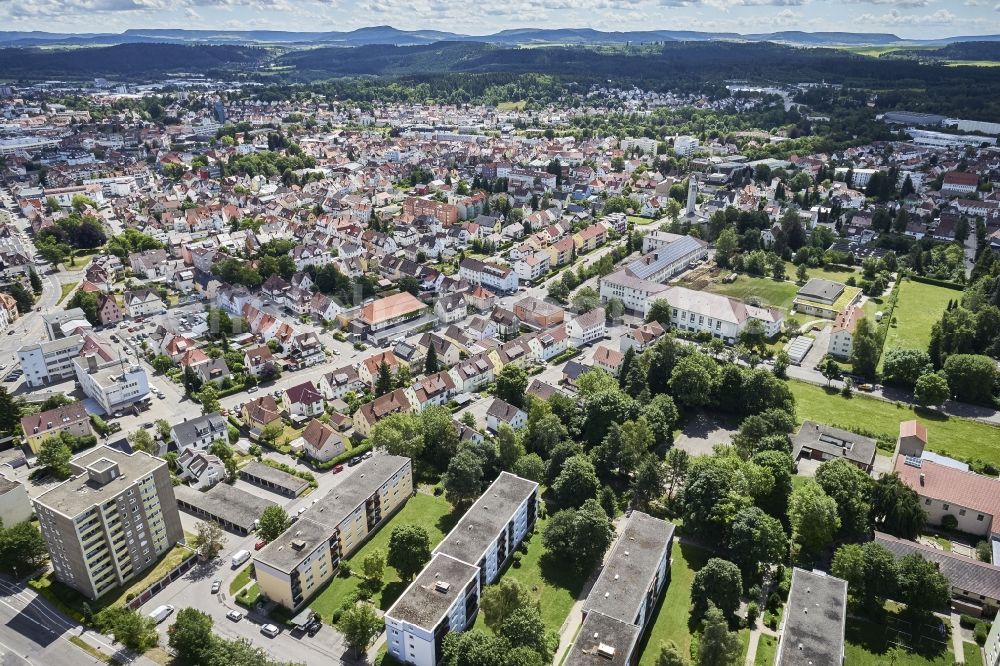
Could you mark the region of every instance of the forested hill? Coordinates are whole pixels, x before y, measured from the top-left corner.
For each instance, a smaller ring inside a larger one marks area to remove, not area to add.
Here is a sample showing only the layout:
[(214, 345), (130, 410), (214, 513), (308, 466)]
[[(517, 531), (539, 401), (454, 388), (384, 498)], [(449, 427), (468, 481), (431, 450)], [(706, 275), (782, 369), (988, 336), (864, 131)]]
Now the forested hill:
[(181, 72), (208, 73), (237, 68), (248, 68), (262, 60), (268, 52), (256, 47), (152, 44), (122, 44), (117, 46), (60, 50), (23, 49), (13, 48), (0, 49), (0, 80), (67, 78), (113, 77), (134, 78), (149, 78), (166, 73)]
[(959, 60), (978, 61), (1000, 61), (1000, 42), (962, 42), (948, 45), (930, 53), (935, 57)]

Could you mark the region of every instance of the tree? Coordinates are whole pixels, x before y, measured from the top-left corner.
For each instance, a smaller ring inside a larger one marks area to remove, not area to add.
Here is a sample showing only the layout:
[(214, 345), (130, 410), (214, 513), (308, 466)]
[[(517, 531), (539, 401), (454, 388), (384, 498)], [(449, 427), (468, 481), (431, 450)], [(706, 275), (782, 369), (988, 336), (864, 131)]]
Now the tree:
[(720, 233), (716, 243), (715, 260), (718, 266), (725, 268), (730, 266), (731, 259), (739, 247), (739, 240), (735, 230), (731, 227), (727, 227)]
[(926, 523), (927, 517), (917, 493), (900, 479), (898, 473), (884, 474), (875, 482), (872, 493), (872, 519), (884, 531), (903, 538), (916, 538)]
[(798, 284), (805, 284), (808, 278), (808, 273), (807, 269), (806, 264), (803, 263), (798, 266), (796, 270), (796, 280)]
[(152, 359), (151, 364), (155, 371), (161, 374), (165, 374), (173, 367), (173, 363), (170, 357), (164, 354), (159, 354)]
[(832, 563), (831, 570), (834, 575), (847, 581), (851, 594), (870, 608), (881, 608), (883, 601), (896, 595), (898, 582), (898, 565), (893, 553), (880, 544), (872, 541), (863, 545), (853, 544), (846, 544), (836, 550)]
[(552, 662), (552, 646), (548, 636), (537, 604), (529, 604), (515, 608), (505, 620), (498, 625), (497, 633), (502, 637), (507, 639), (513, 647), (525, 647), (540, 655), (546, 663)]
[(955, 399), (961, 401), (992, 406), (994, 393), (997, 385), (998, 371), (994, 361), (987, 356), (970, 354), (952, 354), (945, 360), (943, 368), (949, 386)]
[(940, 572), (935, 564), (926, 560), (919, 553), (911, 553), (898, 560), (898, 576), (899, 600), (907, 604), (909, 610), (919, 614), (946, 607), (951, 599), (951, 585), (947, 578)]
[(713, 377), (705, 362), (701, 361), (695, 353), (681, 359), (677, 364), (671, 374), (669, 384), (672, 394), (677, 401), (683, 405), (691, 407), (703, 406), (710, 402), (713, 383)]
[(378, 397), (385, 395), (394, 389), (394, 380), (391, 369), (387, 363), (384, 361), (379, 364), (377, 372), (375, 387), (375, 395)]
[(893, 348), (886, 351), (883, 357), (882, 376), (883, 382), (908, 387), (913, 387), (921, 375), (929, 372), (933, 369), (930, 356), (926, 351), (906, 348)]
[(65, 479), (69, 477), (71, 473), (70, 461), (73, 454), (71, 448), (59, 437), (47, 437), (42, 443), (37, 454), (37, 463), (44, 467), (49, 469), (52, 474), (58, 478)]
[(218, 390), (213, 383), (207, 383), (202, 387), (197, 396), (202, 406), (202, 414), (209, 414), (220, 411), (220, 404), (218, 394)]
[(101, 611), (96, 619), (103, 632), (112, 634), (115, 640), (134, 652), (143, 653), (157, 645), (158, 639), (155, 620), (123, 606), (110, 606)]
[(554, 279), (549, 282), (549, 285), (547, 291), (547, 296), (561, 303), (565, 303), (569, 297), (570, 291), (568, 286), (561, 279)]
[(787, 375), (787, 369), (790, 364), (790, 358), (787, 352), (782, 350), (775, 355), (772, 370), (774, 376), (779, 379), (786, 379)]
[(829, 386), (832, 380), (839, 378), (841, 375), (841, 370), (835, 359), (830, 356), (824, 356), (818, 365), (817, 368), (827, 380), (827, 386)]
[(477, 497), (481, 493), (484, 474), (482, 461), (471, 449), (462, 449), (451, 461), (448, 466), (444, 481), (444, 487), (449, 501), (456, 505), (460, 505)]
[(0, 386), (0, 432), (11, 432), (20, 426), (20, 414), (21, 410), (19, 405), (8, 392), (6, 387)]
[(870, 476), (842, 457), (823, 462), (816, 471), (815, 479), (827, 495), (835, 500), (842, 529), (845, 534), (852, 537), (861, 537), (870, 530), (871, 499), (873, 482)]
[(275, 448), (278, 438), (284, 433), (284, 425), (280, 418), (266, 425), (262, 428), (259, 437), (259, 441), (272, 448)]
[(219, 524), (213, 521), (200, 521), (196, 526), (196, 533), (193, 540), (193, 545), (200, 558), (204, 561), (209, 560), (217, 556), (224, 546), (226, 539), (222, 529)]
[(523, 407), (528, 383), (527, 373), (520, 367), (513, 364), (507, 364), (496, 377), (495, 393), (497, 397), (518, 408)]
[(736, 564), (722, 558), (711, 558), (694, 576), (691, 592), (692, 617), (696, 619), (701, 617), (713, 606), (719, 609), (727, 619), (733, 620), (739, 607), (743, 586), (742, 576)]
[(343, 612), (338, 623), (338, 628), (343, 634), (348, 645), (354, 649), (356, 657), (360, 659), (361, 655), (368, 647), (372, 641), (382, 630), (384, 622), (371, 604), (362, 602), (354, 605)]
[(690, 455), (687, 451), (677, 448), (671, 448), (667, 453), (664, 465), (664, 475), (667, 486), (667, 494), (668, 498), (672, 498), (676, 488), (684, 484), (690, 464)]
[(556, 502), (563, 507), (580, 507), (585, 501), (596, 497), (600, 486), (594, 465), (586, 455), (575, 455), (567, 460), (552, 486), (551, 491)]
[(760, 565), (779, 564), (786, 556), (788, 547), (787, 538), (782, 525), (778, 519), (765, 513), (760, 507), (746, 507), (737, 513), (731, 529), (728, 545), (733, 559), (739, 566), (744, 576), (749, 579), (755, 576)]
[(363, 558), (362, 563), (362, 575), (367, 582), (374, 585), (381, 586), (383, 580), (386, 561), (385, 553), (380, 549), (374, 549)]
[(36, 294), (40, 294), (43, 290), (43, 284), (41, 278), (33, 267), (29, 267), (29, 279), (32, 290)]
[(649, 307), (645, 320), (648, 323), (655, 321), (659, 323), (665, 330), (669, 330), (671, 324), (670, 319), (671, 313), (669, 304), (666, 300), (660, 299), (652, 302)]
[(403, 580), (412, 579), (424, 566), (430, 559), (430, 538), (425, 529), (417, 525), (409, 525), (405, 524), (394, 527), (390, 535), (388, 547), (387, 564), (395, 568)]
[(654, 666), (687, 666), (687, 662), (679, 648), (673, 640), (666, 643), (661, 644), (660, 651)]
[(28, 520), (9, 527), (4, 526), (0, 522), (0, 570), (10, 573), (19, 578), (37, 570), (43, 566), (48, 556), (47, 545), (37, 527)]
[(373, 426), (369, 435), (369, 440), (374, 448), (384, 450), (391, 454), (408, 457), (415, 460), (422, 456), (425, 446), (425, 440), (423, 426), (420, 415), (406, 412), (392, 414), (380, 420)]
[(419, 418), (423, 433), (423, 457), (438, 469), (445, 469), (448, 463), (457, 452), (459, 445), (459, 433), (450, 410), (445, 405), (433, 405), (424, 409)]
[(618, 382), (608, 373), (600, 368), (591, 368), (579, 376), (576, 383), (578, 394), (585, 398), (589, 398), (606, 391), (613, 391), (619, 388)]
[(572, 302), (573, 307), (580, 315), (595, 309), (600, 306), (601, 302), (599, 293), (593, 287), (582, 287), (573, 295)]
[(194, 608), (185, 608), (178, 611), (174, 622), (168, 629), (168, 643), (175, 653), (178, 663), (194, 666), (210, 663), (212, 654), (214, 650), (215, 637), (213, 633), (213, 621), (211, 616)]
[(739, 662), (742, 652), (742, 643), (737, 633), (729, 631), (727, 620), (721, 610), (712, 607), (705, 613), (704, 622), (704, 628), (698, 646), (698, 666), (736, 666)]
[(651, 502), (661, 497), (664, 492), (664, 463), (654, 455), (647, 453), (639, 466), (630, 488), (632, 495), (632, 503), (641, 510), (647, 510)]
[(537, 482), (542, 482), (545, 477), (545, 472), (546, 468), (545, 463), (537, 453), (530, 453), (518, 459), (514, 466), (513, 471), (518, 476)]
[(141, 428), (137, 428), (129, 437), (130, 443), (133, 449), (150, 454), (154, 454), (154, 444), (153, 439), (148, 430)]
[(521, 582), (510, 577), (502, 577), (497, 584), (486, 586), (483, 590), (480, 605), (486, 625), (491, 628), (499, 627), (517, 608), (532, 606), (537, 606), (538, 602), (534, 600), (529, 589)]
[(524, 448), (513, 429), (507, 423), (501, 423), (497, 435), (497, 448), (501, 466), (503, 470), (512, 471), (518, 460), (522, 458), (525, 454)]
[(437, 356), (436, 346), (433, 344), (429, 344), (427, 353), (425, 359), (424, 370), (425, 374), (432, 374), (438, 372), (439, 368), (439, 364)]
[(551, 517), (542, 534), (542, 543), (548, 553), (571, 566), (579, 573), (589, 572), (600, 560), (613, 540), (613, 532), (609, 518), (595, 498), (585, 501), (579, 509), (563, 509)]
[(914, 399), (917, 404), (926, 407), (931, 407), (940, 405), (947, 400), (950, 394), (950, 389), (947, 380), (938, 373), (927, 373), (919, 377), (916, 382), (914, 388)]
[(854, 334), (850, 359), (855, 373), (865, 377), (871, 378), (875, 377), (880, 351), (877, 334), (868, 318), (862, 318), (857, 324)]
[(262, 539), (269, 542), (275, 540), (288, 529), (290, 523), (288, 515), (284, 508), (279, 505), (273, 505), (266, 508), (262, 513), (259, 519), (259, 525), (257, 529), (257, 535)]
[(790, 497), (788, 513), (792, 532), (792, 539), (803, 555), (813, 556), (832, 543), (833, 538), (840, 526), (837, 504), (833, 498), (829, 497), (815, 481), (809, 480), (794, 489)]

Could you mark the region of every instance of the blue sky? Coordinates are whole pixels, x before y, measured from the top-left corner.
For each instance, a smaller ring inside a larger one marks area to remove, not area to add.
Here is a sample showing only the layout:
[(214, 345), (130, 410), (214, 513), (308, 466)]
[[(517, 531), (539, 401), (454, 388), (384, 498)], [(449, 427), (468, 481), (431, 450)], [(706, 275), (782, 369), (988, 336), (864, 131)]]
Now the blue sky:
[(130, 28), (177, 28), (311, 30), (349, 30), (365, 26), (388, 24), (403, 29), (430, 28), (480, 35), (504, 29), (522, 27), (591, 27), (604, 30), (659, 29), (682, 29), (741, 32), (769, 32), (777, 30), (891, 32), (905, 38), (917, 38), (1000, 33), (1000, 0), (489, 0), (461, 2), (438, 0), (225, 0), (0, 0), (0, 29), (84, 32), (115, 32)]

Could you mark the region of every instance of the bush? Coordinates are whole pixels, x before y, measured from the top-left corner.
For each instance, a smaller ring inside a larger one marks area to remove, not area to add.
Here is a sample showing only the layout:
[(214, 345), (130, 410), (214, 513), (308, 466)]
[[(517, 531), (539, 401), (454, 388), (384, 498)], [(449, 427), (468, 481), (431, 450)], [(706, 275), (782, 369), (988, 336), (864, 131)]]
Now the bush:
[(942, 518), (941, 523), (942, 527), (948, 530), (954, 530), (957, 528), (958, 524), (957, 518), (951, 514), (947, 514)]
[(991, 563), (992, 561), (992, 556), (990, 544), (986, 541), (980, 541), (976, 547), (977, 558), (981, 561)]
[(985, 622), (980, 622), (976, 624), (974, 631), (975, 642), (980, 646), (984, 645), (988, 636), (989, 630)]
[(746, 615), (747, 623), (748, 627), (753, 627), (759, 615), (759, 610), (758, 605), (756, 601), (752, 601), (748, 603)]
[(513, 555), (512, 566), (515, 568), (520, 568), (521, 565), (522, 555), (520, 552), (515, 552)]
[(981, 622), (979, 619), (967, 614), (960, 614), (960, 626), (967, 629), (974, 629), (977, 623)]

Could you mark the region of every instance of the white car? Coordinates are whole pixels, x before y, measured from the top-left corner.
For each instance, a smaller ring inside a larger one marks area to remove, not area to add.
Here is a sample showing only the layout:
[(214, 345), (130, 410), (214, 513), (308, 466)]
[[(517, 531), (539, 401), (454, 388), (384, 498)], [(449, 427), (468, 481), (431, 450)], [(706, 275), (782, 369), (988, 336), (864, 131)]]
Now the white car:
[(261, 626), (260, 632), (266, 636), (273, 638), (279, 634), (280, 632), (279, 628), (275, 625), (269, 623)]
[(234, 622), (239, 622), (243, 617), (243, 612), (236, 610), (231, 610), (226, 614), (226, 618)]

